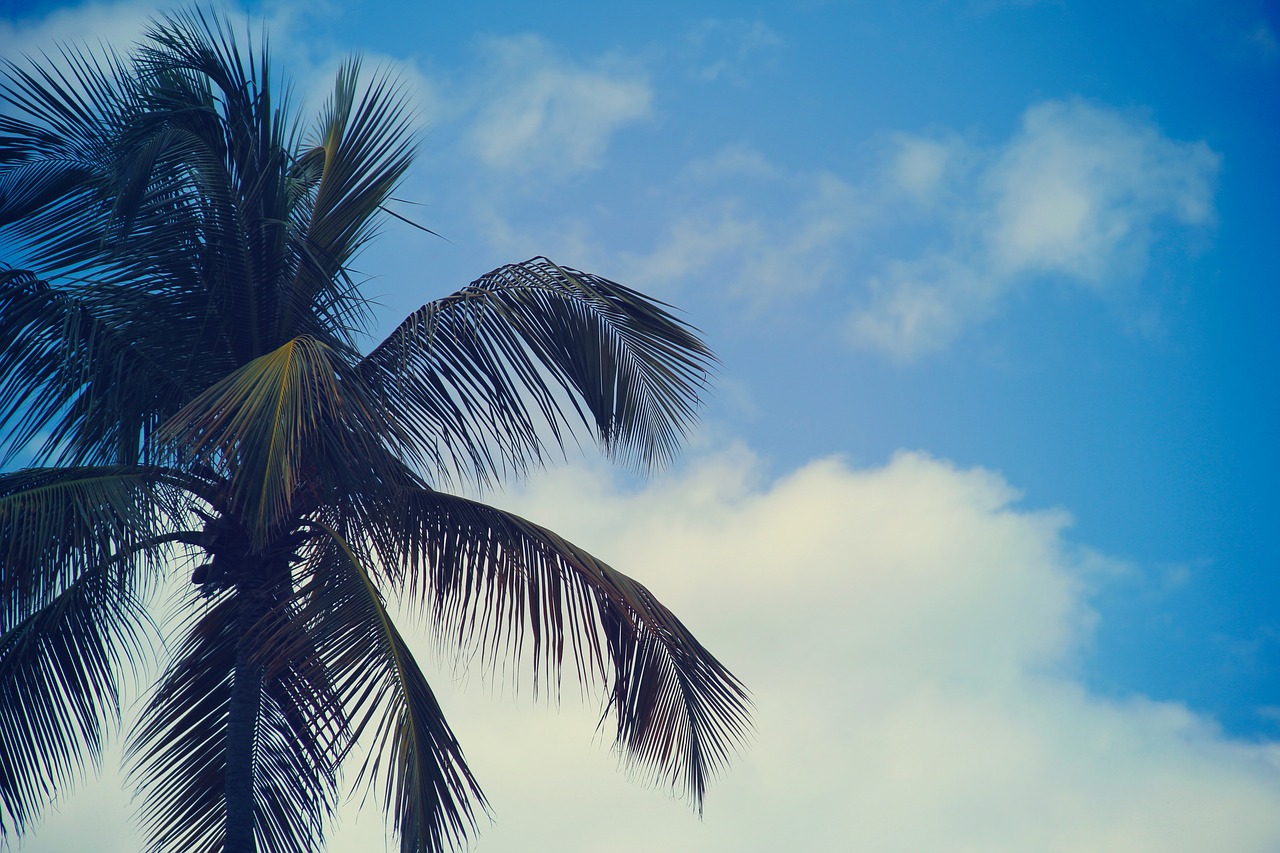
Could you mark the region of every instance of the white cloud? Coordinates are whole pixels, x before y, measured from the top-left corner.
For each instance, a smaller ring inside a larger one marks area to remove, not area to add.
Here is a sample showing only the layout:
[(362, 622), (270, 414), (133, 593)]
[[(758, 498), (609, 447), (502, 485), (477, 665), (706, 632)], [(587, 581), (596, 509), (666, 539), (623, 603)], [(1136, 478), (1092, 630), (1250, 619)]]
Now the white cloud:
[[(661, 213), (650, 244), (643, 252), (614, 246), (602, 235), (600, 221), (576, 211), (569, 217), (536, 221), (513, 217), (509, 209), (492, 203), (474, 205), (487, 240), (505, 257), (542, 253), (574, 259), (573, 265), (587, 268), (661, 297), (701, 290), (722, 304), (726, 299), (752, 313), (819, 291), (838, 279), (841, 261), (870, 212), (860, 193), (837, 175), (827, 172), (796, 174), (781, 169), (753, 148), (733, 144), (707, 158), (692, 162), (667, 182), (646, 189), (645, 206)], [(632, 245), (641, 228), (634, 228), (626, 234)]]
[(920, 201), (930, 200), (944, 184), (944, 180), (964, 146), (956, 139), (943, 140), (900, 135), (893, 140), (890, 162), (890, 180), (900, 190)]
[(0, 19), (0, 56), (15, 59), (25, 53), (39, 56), (40, 51), (51, 51), (55, 44), (84, 44), (94, 48), (107, 45), (126, 52), (138, 39), (149, 20), (157, 14), (157, 3), (146, 0), (135, 0), (135, 2), (105, 3), (89, 3), (79, 6), (55, 9), (43, 16), (20, 19)]
[(869, 278), (863, 306), (847, 318), (846, 333), (852, 341), (901, 361), (909, 361), (921, 353), (940, 348), (954, 340), (966, 326), (986, 318), (994, 311), (995, 279), (981, 273), (968, 264), (951, 256), (935, 254), (913, 261), (889, 261), (881, 274)]
[(527, 36), (487, 40), (483, 51), (492, 61), (488, 79), (478, 88), (475, 97), (480, 106), (470, 135), (480, 161), (491, 168), (512, 172), (561, 175), (599, 167), (610, 137), (623, 126), (651, 118), (653, 91), (643, 76), (631, 69), (600, 63), (586, 68), (564, 60), (539, 37)]
[[(984, 155), (951, 140), (898, 136), (888, 165), (890, 183), (915, 200), (931, 197), (937, 187), (949, 184), (948, 204), (939, 211), (945, 235), (915, 260), (889, 260), (882, 274), (871, 277), (867, 296), (850, 317), (846, 328), (851, 342), (905, 361), (945, 347), (967, 327), (998, 312), (1003, 294), (1049, 275), (1103, 292), (1118, 290), (1142, 279), (1155, 242), (1171, 229), (1204, 227), (1213, 221), (1213, 189), (1220, 158), (1205, 143), (1173, 141), (1144, 118), (1075, 99), (1039, 103), (1026, 110), (1018, 133), (1005, 145)], [(951, 164), (966, 160), (961, 169)]]
[(1023, 272), (1061, 272), (1090, 283), (1103, 284), (1109, 275), (1139, 272), (1153, 238), (1152, 227), (1166, 219), (1182, 225), (1201, 225), (1211, 221), (1213, 182), (1219, 159), (1204, 143), (1182, 143), (1168, 139), (1146, 122), (1078, 100), (1041, 103), (1025, 113), (1020, 134), (1008, 145), (984, 177), (993, 197), (992, 221), (987, 237), (994, 271), (1008, 275)]
[(740, 449), (705, 460), (688, 473), (637, 491), (620, 490), (605, 475), (561, 470), (508, 499), (513, 507), (567, 534), (647, 582), (751, 686), (758, 709), (756, 744), (710, 793), (707, 816), (700, 825), (678, 802), (621, 783), (601, 745), (589, 746), (594, 712), (571, 703), (556, 717), (468, 693), (449, 697), (463, 738), (495, 801), (499, 824), (482, 835), (478, 851), (726, 851), (776, 849), (1023, 853), (1028, 850), (1133, 853), (1262, 853), (1280, 846), (1280, 766), (1274, 745), (1232, 741), (1212, 723), (1175, 704), (1093, 697), (1071, 677), (1073, 660), (1093, 624), (1084, 586), (1099, 558), (1067, 540), (1065, 513), (1020, 510), (1016, 493), (1000, 476), (980, 469), (962, 470), (920, 454), (904, 453), (882, 468), (856, 469), (837, 459), (818, 460), (773, 482), (762, 481), (752, 454)]
[[(1130, 328), (1155, 334), (1164, 326), (1158, 305), (1142, 304), (1141, 285), (1152, 257), (1176, 236), (1202, 232), (1214, 222), (1213, 191), (1220, 158), (1205, 143), (1171, 140), (1146, 118), (1076, 99), (1038, 103), (1027, 110), (1016, 133), (999, 145), (984, 147), (946, 131), (927, 136), (890, 134), (865, 149), (878, 153), (874, 167), (850, 177), (823, 170), (799, 171), (783, 167), (749, 144), (734, 143), (688, 165), (669, 181), (645, 187), (644, 208), (657, 213), (646, 249), (613, 248), (595, 221), (574, 213), (567, 220), (526, 224), (496, 207), (486, 230), (509, 245), (564, 246), (607, 274), (663, 296), (706, 289), (716, 301), (730, 300), (754, 315), (776, 317), (778, 310), (805, 310), (803, 297), (822, 292), (828, 306), (837, 290), (848, 306), (841, 329), (849, 343), (907, 362), (944, 349), (972, 328), (999, 316), (1010, 293), (1051, 284), (1078, 287), (1121, 307)], [(646, 229), (631, 227), (625, 231), (631, 246)]]
[[(473, 848), (481, 853), (512, 851), (724, 853), (766, 849), (873, 850), (879, 853), (1023, 853), (1038, 849), (1067, 853), (1270, 853), (1280, 847), (1280, 747), (1228, 738), (1216, 725), (1176, 704), (1094, 697), (1073, 676), (1073, 663), (1096, 618), (1087, 603), (1088, 588), (1122, 571), (1067, 538), (1070, 519), (1064, 512), (1021, 509), (1018, 492), (993, 471), (962, 469), (919, 453), (900, 453), (881, 468), (855, 468), (840, 459), (822, 459), (769, 482), (751, 452), (739, 447), (708, 455), (685, 470), (639, 489), (622, 487), (601, 468), (561, 469), (504, 496), (502, 503), (567, 535), (648, 584), (754, 692), (756, 742), (712, 788), (703, 822), (666, 794), (626, 783), (596, 726), (598, 708), (569, 691), (560, 711), (435, 675), (436, 687), (497, 815)], [(101, 853), (137, 849), (90, 788), (23, 847), (33, 853), (63, 849), (92, 832)], [(372, 801), (358, 821), (351, 803), (329, 849), (381, 849), (383, 821)]]

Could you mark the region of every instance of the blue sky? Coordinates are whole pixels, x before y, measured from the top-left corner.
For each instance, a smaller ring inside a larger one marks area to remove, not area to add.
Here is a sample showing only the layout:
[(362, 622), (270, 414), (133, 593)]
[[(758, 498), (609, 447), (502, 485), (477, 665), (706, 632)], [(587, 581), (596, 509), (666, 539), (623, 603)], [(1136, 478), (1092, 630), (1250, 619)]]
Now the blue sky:
[[(722, 359), (716, 392), (682, 462), (650, 483), (573, 453), (564, 467), (490, 497), (551, 525), (652, 586), (751, 686), (760, 710), (757, 743), (712, 792), (701, 824), (662, 793), (626, 785), (575, 699), (557, 714), (457, 674), (459, 728), (498, 813), (475, 850), (755, 849), (1260, 851), (1280, 848), (1280, 538), (1278, 381), (1280, 16), (1264, 2), (813, 2), (693, 3), (616, 8), (600, 3), (260, 3), (232, 10), (267, 24), (300, 100), (314, 99), (348, 52), (400, 75), (422, 118), (421, 156), (399, 195), (421, 205), (404, 209), (447, 241), (392, 224), (358, 265), (385, 307), (384, 324), (502, 263), (539, 254), (625, 282), (679, 305)], [(128, 44), (155, 7), (144, 3), (78, 5), (7, 1), (0, 50), (6, 58), (69, 38)], [(24, 849), (61, 850), (85, 820), (122, 821), (111, 774), (66, 803)], [(350, 838), (380, 838), (375, 815), (342, 824)]]

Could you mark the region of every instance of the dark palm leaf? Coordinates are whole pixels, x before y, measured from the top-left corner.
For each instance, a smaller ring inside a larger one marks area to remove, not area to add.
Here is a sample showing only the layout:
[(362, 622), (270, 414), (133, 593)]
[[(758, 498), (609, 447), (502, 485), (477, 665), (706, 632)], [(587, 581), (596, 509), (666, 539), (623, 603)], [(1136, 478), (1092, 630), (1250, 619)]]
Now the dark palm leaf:
[(441, 470), (460, 469), (484, 481), (508, 471), (520, 473), (541, 461), (549, 443), (560, 446), (570, 410), (594, 430), (605, 452), (629, 461), (660, 465), (672, 458), (692, 421), (712, 356), (696, 334), (657, 303), (615, 282), (537, 258), (495, 270), (453, 295), (425, 305), (408, 318), (360, 364), (361, 377), (378, 392), (393, 415), (418, 437), (423, 460)]
[(747, 736), (749, 703), (745, 689), (645, 587), (552, 532), (511, 513), (453, 495), (422, 489), (405, 492), (358, 523), (383, 550), (379, 555), (393, 585), (409, 597), (430, 604), (433, 624), (447, 642), (474, 649), (495, 660), (499, 654), (528, 652), (535, 686), (557, 680), (567, 643), (581, 680), (604, 679), (617, 725), (616, 743), (638, 767), (688, 794), (700, 809), (708, 778), (727, 763), (731, 750)]
[(26, 469), (0, 476), (0, 634), (6, 633), (87, 573), (114, 567), (118, 573), (133, 573), (136, 566), (159, 570), (163, 555), (157, 548), (161, 542), (194, 541), (195, 533), (184, 529), (191, 498), (182, 489), (208, 487), (195, 477), (158, 468), (90, 467), (80, 468)]
[[(144, 438), (167, 412), (174, 411), (203, 379), (203, 369), (192, 375), (174, 347), (181, 339), (173, 333), (180, 323), (171, 301), (145, 292), (124, 293), (105, 286), (90, 294), (54, 288), (25, 271), (0, 269), (0, 340), (7, 341), (0, 353), (0, 430), (7, 429), (11, 454), (29, 448), (37, 460), (74, 464), (141, 463)], [(148, 334), (163, 322), (167, 324), (162, 335)]]
[[(244, 630), (235, 595), (216, 599), (197, 620), (156, 690), (129, 745), (128, 758), (146, 799), (140, 816), (151, 837), (151, 851), (222, 851), (226, 833), (225, 779), (229, 708), (236, 669), (238, 635)], [(303, 659), (288, 662), (265, 677), (253, 725), (255, 835), (262, 853), (288, 853), (313, 847), (323, 836), (324, 823), (336, 803), (336, 772), (344, 730), (341, 725), (315, 725), (319, 719), (333, 721), (316, 710), (333, 702), (324, 685), (314, 681), (315, 667)]]
[(0, 476), (0, 812), (8, 812), (18, 830), (27, 825), (52, 792), (66, 788), (79, 767), (82, 753), (97, 761), (105, 723), (119, 717), (117, 678), (137, 661), (145, 618), (141, 601), (159, 573), (166, 543), (194, 542), (196, 533), (181, 528), (187, 517), (187, 499), (177, 485), (195, 479), (159, 469), (98, 468), (28, 469)]
[[(358, 539), (350, 542), (335, 528), (317, 521), (313, 528), (324, 535), (302, 570), (297, 598), (301, 602), (299, 615), (309, 626), (304, 638), (324, 661), (339, 694), (346, 697), (354, 738), (368, 730), (372, 745), (356, 782), (382, 787), (385, 807), (401, 840), (401, 853), (437, 853), (463, 840), (475, 822), (473, 802), (483, 809), (487, 805), (431, 689), (387, 611)], [(300, 650), (281, 635), (262, 644), (269, 672), (276, 661), (296, 658)]]
[(297, 174), (315, 176), (308, 188), (311, 204), (297, 208), (292, 248), (299, 264), (283, 316), (282, 334), (331, 333), (334, 328), (347, 329), (364, 320), (364, 302), (350, 298), (355, 290), (346, 267), (375, 232), (375, 216), (410, 164), (413, 151), (404, 101), (399, 89), (386, 76), (375, 81), (358, 101), (359, 63), (354, 61), (339, 69), (333, 96), (326, 105), (317, 128), (315, 146), (299, 159)]
[(0, 834), (7, 833), (6, 816), (19, 833), (33, 822), (47, 802), (77, 779), (85, 754), (95, 763), (100, 759), (106, 726), (120, 720), (120, 677), (134, 668), (145, 647), (146, 615), (137, 596), (138, 578), (108, 564), (81, 575), (38, 609), (0, 633)]

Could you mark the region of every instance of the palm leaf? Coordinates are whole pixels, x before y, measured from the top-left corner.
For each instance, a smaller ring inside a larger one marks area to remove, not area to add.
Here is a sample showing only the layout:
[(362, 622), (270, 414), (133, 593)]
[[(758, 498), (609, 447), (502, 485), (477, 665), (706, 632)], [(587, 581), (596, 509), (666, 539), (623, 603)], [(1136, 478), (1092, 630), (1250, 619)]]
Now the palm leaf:
[(192, 458), (226, 470), (231, 481), (229, 495), (234, 508), (251, 522), (254, 541), (259, 545), (285, 520), (304, 508), (296, 505), (298, 501), (318, 501), (326, 488), (347, 486), (346, 491), (369, 479), (370, 471), (357, 466), (361, 459), (374, 463), (387, 458), (381, 442), (395, 439), (384, 422), (374, 418), (358, 384), (346, 380), (347, 371), (329, 346), (304, 336), (293, 340), (244, 366), (196, 397), (161, 428), (160, 440), (177, 442)]
[(376, 215), (404, 174), (412, 158), (413, 148), (402, 91), (386, 76), (380, 77), (361, 93), (358, 83), (359, 61), (351, 61), (339, 69), (333, 94), (325, 106), (316, 132), (316, 144), (298, 158), (300, 175), (314, 175), (306, 184), (309, 204), (297, 206), (292, 250), (300, 261), (283, 318), (282, 333), (291, 334), (348, 329), (364, 320), (363, 300), (353, 302), (347, 264), (376, 232)]
[(748, 734), (748, 698), (742, 686), (645, 587), (552, 532), (515, 515), (474, 501), (429, 490), (414, 490), (358, 520), (359, 528), (368, 530), (394, 587), (432, 607), (432, 622), (445, 638), (496, 661), (503, 653), (530, 654), (534, 685), (557, 681), (567, 642), (581, 680), (605, 680), (609, 707), (616, 719), (616, 743), (636, 768), (685, 792), (700, 810), (707, 782)]
[[(467, 766), (459, 746), (430, 687), (386, 609), (358, 541), (350, 542), (335, 528), (317, 520), (312, 527), (323, 537), (301, 572), (297, 599), (300, 603), (299, 615), (308, 625), (306, 639), (324, 660), (338, 694), (346, 698), (353, 739), (368, 731), (371, 745), (355, 784), (382, 788), (385, 808), (400, 839), (402, 853), (438, 853), (463, 840), (475, 822), (473, 802), (486, 809), (485, 800)], [(270, 672), (275, 660), (296, 658), (300, 650), (281, 636), (264, 641), (262, 655)]]
[(0, 835), (7, 833), (6, 814), (17, 832), (25, 830), (38, 816), (42, 807), (74, 782), (85, 758), (100, 761), (107, 725), (120, 719), (120, 675), (134, 668), (145, 646), (146, 615), (136, 594), (137, 577), (119, 572), (117, 566), (101, 565), (67, 585), (47, 603), (0, 634)]
[[(229, 593), (214, 601), (196, 621), (144, 711), (142, 722), (131, 738), (127, 754), (133, 776), (145, 792), (140, 817), (154, 853), (222, 849), (227, 832), (225, 790), (229, 708), (242, 626), (238, 596)], [(336, 801), (336, 770), (339, 757), (342, 726), (318, 725), (317, 706), (330, 706), (331, 699), (318, 699), (314, 665), (304, 660), (293, 660), (277, 668), (265, 678), (253, 727), (254, 831), (262, 853), (289, 853), (318, 846)]]
[(42, 803), (72, 780), (84, 757), (99, 759), (105, 724), (119, 716), (117, 678), (137, 661), (145, 618), (141, 602), (159, 569), (166, 544), (195, 541), (196, 533), (183, 529), (189, 498), (181, 491), (195, 479), (161, 469), (111, 468), (29, 469), (0, 476), (0, 810), (9, 814), (18, 832), (28, 825)]
[(571, 411), (592, 429), (608, 454), (645, 465), (664, 465), (674, 454), (696, 415), (696, 404), (713, 356), (693, 331), (656, 303), (626, 287), (537, 257), (524, 263), (498, 268), (452, 296), (425, 305), (408, 318), (360, 364), (361, 377), (378, 392), (393, 415), (418, 437), (419, 459), (443, 471), (460, 468), (484, 482), (509, 470), (519, 473), (540, 462), (550, 443), (559, 446)]
[(26, 469), (0, 476), (0, 634), (5, 634), (86, 574), (112, 565), (117, 573), (132, 573), (137, 565), (157, 570), (164, 555), (157, 549), (160, 542), (195, 541), (195, 532), (183, 529), (191, 499), (186, 490), (207, 488), (197, 478), (163, 469), (115, 466), (78, 468)]
[[(175, 374), (172, 350), (167, 361), (140, 340), (153, 343), (154, 338), (139, 334), (138, 322), (111, 323), (112, 306), (104, 304), (100, 294), (96, 306), (49, 286), (26, 271), (0, 269), (0, 380), (0, 430), (7, 429), (11, 454), (29, 446), (38, 461), (56, 457), (64, 464), (140, 463), (142, 442), (166, 409), (173, 410), (187, 395), (180, 376)], [(164, 316), (167, 306), (135, 296), (129, 300), (131, 308)]]
[(0, 228), (7, 228), (31, 253), (28, 261), (46, 270), (67, 265), (76, 266), (97, 253), (113, 159), (111, 144), (118, 136), (121, 122), (134, 112), (130, 97), (136, 92), (136, 81), (114, 54), (96, 55), (76, 48), (62, 48), (59, 63), (50, 62), (27, 69), (7, 59), (0, 61), (0, 99), (10, 107), (0, 118)]

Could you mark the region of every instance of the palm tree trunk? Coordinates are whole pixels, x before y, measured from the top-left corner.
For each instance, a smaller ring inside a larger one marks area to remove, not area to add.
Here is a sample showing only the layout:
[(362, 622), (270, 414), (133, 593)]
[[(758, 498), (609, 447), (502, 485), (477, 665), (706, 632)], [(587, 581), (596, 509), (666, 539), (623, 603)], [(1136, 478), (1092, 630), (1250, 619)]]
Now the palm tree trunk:
[(253, 760), (262, 689), (262, 669), (251, 660), (250, 628), (260, 619), (259, 593), (254, 589), (241, 589), (237, 592), (243, 597), (239, 621), (241, 627), (228, 712), (225, 789), (226, 819), (226, 838), (224, 853), (256, 853)]

